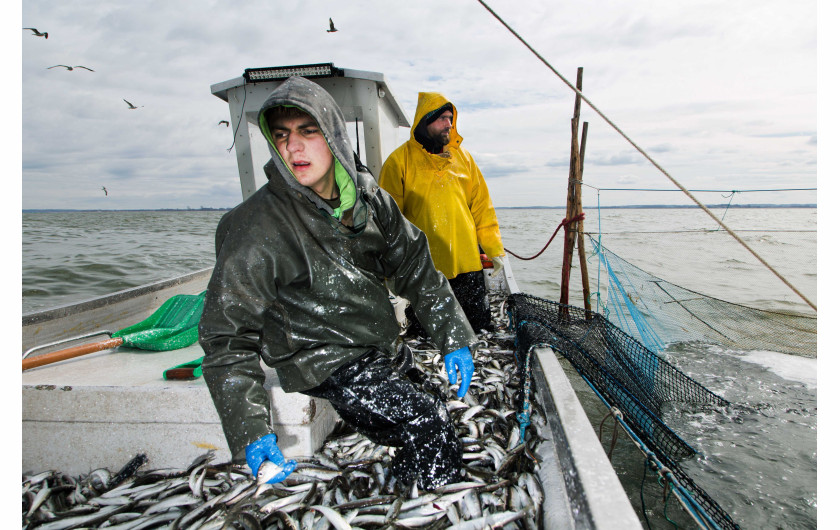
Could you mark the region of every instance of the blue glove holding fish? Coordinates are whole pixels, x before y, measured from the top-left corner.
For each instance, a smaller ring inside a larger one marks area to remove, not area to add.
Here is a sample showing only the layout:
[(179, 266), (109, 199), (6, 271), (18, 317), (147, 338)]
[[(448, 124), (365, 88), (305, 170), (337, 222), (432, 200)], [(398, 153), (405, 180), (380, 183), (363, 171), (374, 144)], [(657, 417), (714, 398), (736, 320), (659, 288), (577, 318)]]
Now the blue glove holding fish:
[(295, 469), (298, 463), (294, 460), (286, 460), (277, 444), (276, 434), (268, 434), (247, 446), (245, 452), (246, 460), (254, 476), (260, 484), (271, 484), (279, 482), (287, 478)]
[(444, 363), (448, 376), (450, 384), (455, 384), (457, 380), (456, 370), (461, 373), (461, 383), (457, 395), (460, 399), (465, 396), (471, 381), (474, 371), (474, 366), (471, 353), (469, 347), (462, 347), (464, 348), (451, 352), (444, 357)]

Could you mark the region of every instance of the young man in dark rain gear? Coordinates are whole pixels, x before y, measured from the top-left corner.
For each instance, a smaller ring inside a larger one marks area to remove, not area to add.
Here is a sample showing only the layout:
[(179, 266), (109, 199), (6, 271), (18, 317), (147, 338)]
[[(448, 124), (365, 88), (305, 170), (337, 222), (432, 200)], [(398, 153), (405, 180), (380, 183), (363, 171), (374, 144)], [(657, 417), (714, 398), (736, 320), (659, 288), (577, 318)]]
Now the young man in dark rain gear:
[(395, 200), (406, 218), (426, 234), (435, 266), (449, 281), (474, 330), (491, 329), (492, 324), (479, 249), (492, 259), (494, 270), (492, 276), (499, 274), (503, 267), (504, 250), (497, 219), (485, 180), (470, 153), (461, 146), (462, 138), (456, 130), (457, 110), (447, 98), (438, 93), (420, 92), (409, 140), (394, 151), (384, 163), (378, 182)]
[(470, 347), (477, 340), (444, 277), (434, 267), (424, 234), (404, 218), (391, 197), (380, 189), (370, 174), (357, 168), (340, 108), (323, 88), (305, 79), (292, 76), (271, 93), (259, 113), (259, 125), (269, 144), (271, 159), (265, 166), (268, 183), (221, 219), (216, 234), (217, 261), (206, 294), (205, 307), (199, 327), (199, 341), (205, 352), (202, 369), (235, 462), (245, 458), (255, 476), (266, 459), (281, 467), (270, 483), (282, 480), (296, 468), (293, 460), (285, 461), (270, 422), (270, 407), (260, 360), (276, 370), (283, 390), (328, 399), (345, 422), (378, 444), (401, 447), (392, 461), (392, 473), (406, 486), (416, 479), (419, 488), (432, 489), (457, 479), (461, 465), (461, 445), (444, 405), (438, 397), (426, 392), (391, 367), (400, 331), (385, 283), (386, 277), (395, 293), (408, 299), (442, 353), (451, 384), (455, 384), (460, 371), (459, 397), (464, 397), (474, 371)]

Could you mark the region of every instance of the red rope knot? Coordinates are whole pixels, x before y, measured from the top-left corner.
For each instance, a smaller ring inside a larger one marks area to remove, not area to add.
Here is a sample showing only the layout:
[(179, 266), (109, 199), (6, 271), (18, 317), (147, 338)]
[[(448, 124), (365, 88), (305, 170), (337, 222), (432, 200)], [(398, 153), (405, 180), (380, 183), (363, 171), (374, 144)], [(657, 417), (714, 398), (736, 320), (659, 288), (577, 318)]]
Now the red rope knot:
[(561, 222), (561, 226), (563, 226), (565, 231), (568, 232), (570, 228), (570, 224), (573, 223), (584, 220), (585, 218), (585, 213), (581, 212), (580, 214), (569, 219), (568, 217)]

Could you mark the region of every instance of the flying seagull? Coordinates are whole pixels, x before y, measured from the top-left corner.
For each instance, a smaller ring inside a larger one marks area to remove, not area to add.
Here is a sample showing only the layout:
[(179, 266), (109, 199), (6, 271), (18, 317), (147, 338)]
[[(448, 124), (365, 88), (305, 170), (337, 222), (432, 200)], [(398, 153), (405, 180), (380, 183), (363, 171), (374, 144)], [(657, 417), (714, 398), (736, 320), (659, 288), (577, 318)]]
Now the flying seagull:
[(225, 124), (226, 127), (229, 127), (229, 121), (223, 120), (222, 120), (217, 124), (222, 125), (220, 124)]
[(108, 193), (108, 191), (107, 190), (103, 185), (102, 189), (107, 197)]
[(71, 71), (75, 68), (80, 68), (88, 70), (92, 72), (94, 72), (94, 70), (85, 66), (80, 65), (72, 66), (64, 65), (58, 64), (60, 65), (56, 65), (46, 68), (49, 69), (59, 67), (63, 67), (65, 68), (69, 71)]
[(130, 102), (124, 99), (124, 101), (128, 104), (129, 108), (129, 110), (134, 109), (141, 108), (134, 105)]
[(330, 29), (327, 30), (327, 32), (334, 32), (338, 31), (335, 27), (332, 19), (330, 17), (329, 21)]
[(43, 32), (43, 33), (39, 31), (35, 28), (22, 28), (22, 29), (26, 30), (30, 30), (35, 34), (33, 35), (39, 37), (43, 37), (46, 39), (48, 38), (48, 34), (47, 32)]

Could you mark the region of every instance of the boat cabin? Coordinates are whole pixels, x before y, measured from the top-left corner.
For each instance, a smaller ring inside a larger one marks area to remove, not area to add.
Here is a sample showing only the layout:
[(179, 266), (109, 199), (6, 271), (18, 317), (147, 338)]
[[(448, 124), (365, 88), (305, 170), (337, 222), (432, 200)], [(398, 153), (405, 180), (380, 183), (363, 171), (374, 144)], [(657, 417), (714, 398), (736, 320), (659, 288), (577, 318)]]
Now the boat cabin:
[(228, 103), (230, 111), (230, 125), (234, 130), (234, 140), (243, 200), (249, 197), (267, 181), (261, 167), (271, 156), (257, 124), (257, 116), (263, 103), (271, 92), (288, 77), (296, 76), (304, 77), (322, 86), (337, 102), (347, 123), (349, 138), (356, 138), (356, 152), (363, 164), (369, 168), (374, 176), (378, 176), (383, 163), (387, 156), (406, 139), (400, 137), (401, 127), (410, 127), (410, 123), (381, 73), (338, 68), (331, 63), (246, 69), (242, 76), (212, 85), (211, 93)]

